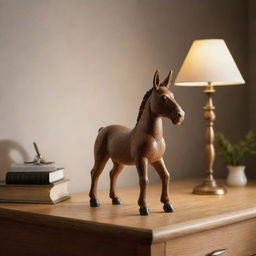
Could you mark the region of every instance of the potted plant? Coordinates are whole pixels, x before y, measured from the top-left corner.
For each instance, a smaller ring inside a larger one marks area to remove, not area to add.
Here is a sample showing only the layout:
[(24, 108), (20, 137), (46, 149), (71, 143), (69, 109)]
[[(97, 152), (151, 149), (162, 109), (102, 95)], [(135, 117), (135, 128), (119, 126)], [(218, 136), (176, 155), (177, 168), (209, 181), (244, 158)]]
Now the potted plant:
[(222, 157), (226, 163), (229, 171), (227, 179), (227, 184), (231, 186), (245, 186), (247, 183), (247, 179), (245, 173), (245, 164), (249, 155), (256, 154), (256, 135), (253, 131), (249, 131), (245, 136), (240, 142), (236, 144), (232, 143), (228, 140), (226, 138), (222, 133), (218, 132), (216, 134), (216, 146), (218, 155)]

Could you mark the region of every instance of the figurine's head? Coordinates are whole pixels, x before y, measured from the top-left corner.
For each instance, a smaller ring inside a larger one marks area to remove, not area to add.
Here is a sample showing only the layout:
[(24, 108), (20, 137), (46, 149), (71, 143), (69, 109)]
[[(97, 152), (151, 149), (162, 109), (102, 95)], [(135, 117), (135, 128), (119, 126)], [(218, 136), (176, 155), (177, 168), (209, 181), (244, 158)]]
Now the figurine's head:
[(157, 115), (169, 118), (173, 123), (174, 124), (181, 124), (184, 119), (185, 113), (177, 102), (174, 97), (174, 95), (169, 89), (169, 88), (171, 84), (172, 74), (174, 72), (170, 71), (170, 72), (165, 80), (161, 83), (160, 82), (159, 75), (159, 71), (157, 70), (154, 76), (153, 83), (153, 87), (152, 94), (150, 98), (150, 105), (151, 111)]

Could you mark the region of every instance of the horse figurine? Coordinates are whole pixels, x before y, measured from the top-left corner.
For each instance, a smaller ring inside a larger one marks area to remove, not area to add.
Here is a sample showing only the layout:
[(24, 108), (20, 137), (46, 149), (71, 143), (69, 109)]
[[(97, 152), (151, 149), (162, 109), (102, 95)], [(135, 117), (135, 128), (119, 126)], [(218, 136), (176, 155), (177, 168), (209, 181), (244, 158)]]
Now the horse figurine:
[(162, 185), (162, 191), (160, 201), (164, 204), (163, 208), (165, 212), (172, 212), (175, 210), (169, 200), (169, 190), (170, 176), (164, 162), (163, 157), (166, 148), (165, 141), (163, 137), (162, 117), (168, 118), (176, 125), (181, 123), (184, 119), (185, 113), (174, 98), (174, 94), (169, 89), (171, 84), (172, 74), (171, 70), (166, 79), (161, 84), (159, 78), (159, 71), (157, 70), (154, 76), (153, 83), (153, 87), (145, 94), (140, 107), (136, 125), (132, 130), (122, 125), (112, 125), (99, 129), (94, 148), (95, 163), (91, 172), (90, 207), (98, 207), (100, 204), (96, 194), (98, 179), (110, 157), (113, 163), (113, 167), (110, 173), (110, 193), (109, 195), (112, 200), (112, 204), (117, 205), (122, 203), (115, 191), (116, 180), (125, 165), (136, 165), (139, 178), (140, 192), (138, 202), (140, 215), (149, 215), (149, 210), (146, 201), (146, 188), (148, 181), (148, 164), (152, 165), (158, 173), (161, 179)]

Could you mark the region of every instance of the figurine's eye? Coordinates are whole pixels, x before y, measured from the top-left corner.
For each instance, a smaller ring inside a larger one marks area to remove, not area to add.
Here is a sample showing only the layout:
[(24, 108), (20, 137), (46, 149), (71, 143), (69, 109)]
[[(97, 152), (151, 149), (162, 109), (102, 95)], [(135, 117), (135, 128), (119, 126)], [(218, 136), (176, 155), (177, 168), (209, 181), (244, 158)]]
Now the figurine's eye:
[(161, 102), (161, 103), (165, 103), (167, 101), (167, 97), (165, 95), (161, 96), (161, 100), (160, 98)]

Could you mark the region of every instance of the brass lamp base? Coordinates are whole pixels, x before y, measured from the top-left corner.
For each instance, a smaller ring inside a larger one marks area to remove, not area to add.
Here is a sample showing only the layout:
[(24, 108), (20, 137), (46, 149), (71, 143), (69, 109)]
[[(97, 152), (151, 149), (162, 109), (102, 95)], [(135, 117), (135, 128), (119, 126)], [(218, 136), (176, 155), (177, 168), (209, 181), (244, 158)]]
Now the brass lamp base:
[(215, 118), (214, 108), (215, 110), (215, 108), (212, 101), (212, 95), (215, 91), (212, 84), (209, 82), (204, 91), (206, 93), (207, 97), (207, 102), (204, 108), (205, 110), (204, 116), (206, 120), (206, 146), (205, 150), (206, 154), (207, 172), (207, 176), (205, 180), (204, 179), (203, 184), (202, 184), (194, 188), (193, 193), (193, 194), (204, 195), (224, 195), (226, 192), (225, 188), (217, 184), (213, 176), (214, 171), (213, 169), (213, 165), (215, 157), (214, 140), (214, 131), (213, 127)]
[(227, 192), (225, 188), (219, 185), (213, 180), (214, 181), (205, 180), (203, 183), (203, 184), (196, 186), (193, 190), (193, 194), (204, 195), (223, 195)]

